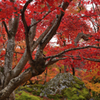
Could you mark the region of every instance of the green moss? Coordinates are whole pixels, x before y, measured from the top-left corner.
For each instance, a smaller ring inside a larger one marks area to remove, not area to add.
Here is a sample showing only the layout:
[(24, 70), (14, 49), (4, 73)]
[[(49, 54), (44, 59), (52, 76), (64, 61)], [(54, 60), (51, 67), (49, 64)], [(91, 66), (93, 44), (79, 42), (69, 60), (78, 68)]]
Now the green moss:
[[(61, 100), (62, 97), (63, 99), (63, 97), (68, 99), (69, 100), (87, 100), (89, 97), (89, 91), (85, 88), (83, 86), (84, 83), (79, 79), (78, 78), (74, 76), (75, 82), (74, 81), (74, 80), (70, 82), (70, 84), (69, 88), (66, 88), (61, 91), (61, 94), (49, 95), (47, 95), (48, 98), (55, 100)], [(40, 93), (43, 98), (44, 94), (44, 92), (43, 94), (41, 90), (45, 88), (44, 87), (47, 89), (48, 92), (48, 85), (50, 84), (48, 84), (44, 86), (43, 85), (39, 84), (35, 84), (33, 85), (22, 87), (20, 87), (19, 91), (23, 91), (22, 90), (32, 93), (34, 95), (40, 96)], [(21, 95), (19, 96), (20, 95), (16, 95), (17, 97), (17, 99), (15, 100), (38, 100), (36, 99), (31, 99), (27, 96), (26, 98), (28, 99), (24, 99), (23, 94), (24, 93), (19, 92), (17, 93)], [(21, 96), (23, 99), (18, 98)], [(59, 93), (59, 90), (57, 90), (58, 92), (56, 93)], [(39, 99), (40, 100), (43, 100), (41, 99), (39, 97)], [(54, 89), (53, 87), (53, 89), (51, 88), (53, 91)], [(27, 93), (28, 95), (30, 94), (28, 93)], [(25, 93), (24, 95), (26, 95)]]
[(20, 90), (24, 90), (26, 88), (23, 86), (21, 86), (17, 89)]
[[(44, 89), (44, 86), (40, 84), (35, 84), (31, 87), (33, 87), (33, 91), (32, 94), (35, 95), (40, 96), (41, 90), (42, 89)], [(35, 88), (37, 89), (34, 89)]]
[(24, 89), (26, 89), (26, 91), (31, 92), (32, 92), (33, 89), (28, 87)]
[(81, 95), (79, 95), (79, 100), (86, 100), (85, 97), (84, 97)]
[(33, 91), (32, 87), (24, 86), (20, 86), (16, 91), (16, 92), (19, 91), (23, 90), (28, 92), (32, 92)]
[(33, 84), (35, 85), (30, 86), (32, 85), (28, 86), (27, 85), (23, 87), (23, 86), (18, 89), (19, 90), (23, 90), (31, 93), (31, 91), (33, 95), (35, 95), (39, 96), (41, 92), (41, 88), (42, 89), (45, 87), (43, 85), (39, 84)]
[(79, 100), (79, 98), (75, 93), (73, 96), (68, 99), (70, 100)]
[(79, 91), (77, 89), (73, 87), (72, 90), (73, 93), (77, 93)]
[(37, 91), (33, 91), (32, 93), (33, 95), (37, 95)]
[(72, 92), (70, 87), (62, 90), (62, 95), (65, 97), (69, 98), (73, 96), (73, 92)]
[(35, 95), (39, 96), (41, 92), (39, 88), (37, 91), (35, 90), (31, 93), (34, 95)]
[(71, 97), (67, 99), (70, 100), (86, 100), (85, 97), (81, 96), (83, 95), (78, 96), (75, 94)]
[(35, 84), (31, 87), (35, 88), (34, 87), (42, 89), (44, 88), (44, 86), (40, 84)]
[(37, 91), (37, 96), (39, 96), (41, 92), (41, 90), (39, 88)]
[(79, 84), (74, 84), (74, 85), (77, 89), (81, 89), (80, 88)]
[(75, 76), (73, 76), (77, 84), (82, 85), (85, 83), (79, 79)]
[(60, 94), (56, 94), (55, 96), (59, 98), (62, 98), (64, 96)]
[(63, 96), (59, 94), (55, 94), (57, 95), (47, 95), (48, 98), (55, 100), (61, 100), (59, 99), (63, 97)]
[(41, 98), (31, 95), (30, 94), (23, 91), (22, 90), (21, 94), (16, 94), (16, 100), (41, 100)]
[(86, 100), (82, 95), (78, 96), (75, 94), (70, 98), (67, 100)]
[(67, 100), (87, 100), (87, 98), (90, 98), (89, 91), (85, 88), (81, 90), (80, 90), (76, 87), (78, 87), (77, 84), (75, 89), (75, 87), (69, 88), (65, 88), (67, 89), (62, 90), (62, 95), (67, 98), (69, 99)]
[(81, 95), (84, 97), (89, 98), (90, 96), (88, 89), (84, 88), (83, 87)]

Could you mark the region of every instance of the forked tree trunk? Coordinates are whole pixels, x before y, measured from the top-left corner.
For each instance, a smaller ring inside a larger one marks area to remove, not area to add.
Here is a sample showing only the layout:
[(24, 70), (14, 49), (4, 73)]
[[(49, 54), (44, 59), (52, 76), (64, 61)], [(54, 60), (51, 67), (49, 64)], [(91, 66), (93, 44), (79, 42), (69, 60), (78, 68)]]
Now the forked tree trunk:
[[(8, 37), (8, 41), (7, 46), (5, 57), (5, 63), (3, 67), (5, 69), (0, 71), (0, 100), (15, 100), (15, 96), (14, 91), (17, 87), (21, 85), (27, 81), (31, 78), (35, 76), (37, 76), (43, 73), (44, 72), (46, 67), (53, 64), (59, 60), (61, 59), (53, 59), (53, 58), (48, 61), (45, 61), (48, 59), (44, 59), (43, 50), (47, 44), (52, 38), (55, 35), (58, 28), (60, 24), (61, 20), (64, 15), (64, 13), (65, 12), (61, 11), (61, 14), (58, 15), (53, 22), (40, 36), (35, 42), (36, 43), (31, 43), (29, 44), (33, 46), (31, 46), (31, 51), (33, 51), (38, 47), (35, 55), (35, 59), (31, 61), (35, 62), (34, 63), (30, 63), (31, 67), (27, 69), (23, 72), (22, 71), (28, 60), (30, 61), (29, 56), (28, 58), (28, 53), (25, 49), (25, 51), (22, 57), (14, 69), (12, 69), (13, 56), (14, 52), (15, 43), (14, 43), (19, 21), (19, 16), (16, 16), (16, 12), (14, 13), (16, 17), (12, 18), (14, 20), (10, 20), (9, 23), (9, 29), (7, 29), (7, 27), (5, 23), (4, 24)], [(61, 7), (64, 11), (65, 11), (69, 4), (69, 2), (62, 2)], [(28, 5), (32, 0), (27, 0), (26, 4), (24, 6), (21, 14), (24, 15), (24, 13)], [(32, 29), (32, 27), (31, 27), (30, 31), (32, 30), (32, 36), (28, 36), (32, 39), (28, 39), (30, 40), (30, 42), (34, 39), (35, 34), (34, 34), (36, 30)], [(25, 18), (25, 16), (22, 16), (22, 19), (24, 26), (27, 26), (29, 30), (29, 27), (27, 25)], [(14, 2), (14, 0), (11, 0), (9, 1)], [(71, 3), (72, 0), (70, 0)], [(26, 28), (25, 30), (27, 30)]]

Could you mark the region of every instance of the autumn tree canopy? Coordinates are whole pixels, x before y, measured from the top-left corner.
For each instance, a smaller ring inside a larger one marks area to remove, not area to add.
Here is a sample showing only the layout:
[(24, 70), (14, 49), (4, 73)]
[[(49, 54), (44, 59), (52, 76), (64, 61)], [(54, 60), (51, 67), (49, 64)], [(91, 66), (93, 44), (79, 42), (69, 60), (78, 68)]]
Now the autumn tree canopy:
[[(12, 92), (19, 86), (31, 78), (35, 76), (39, 75), (44, 72), (47, 67), (61, 60), (63, 64), (73, 67), (80, 67), (80, 69), (83, 64), (84, 66), (83, 62), (87, 65), (86, 69), (90, 70), (88, 64), (95, 64), (96, 61), (99, 67), (100, 57), (99, 47), (100, 33), (99, 35), (100, 29), (100, 1), (98, 0), (1, 0), (0, 3), (0, 100), (12, 100), (13, 93)], [(54, 37), (56, 40), (56, 42), (52, 41), (49, 41)], [(88, 11), (88, 5), (91, 5), (91, 7)], [(89, 62), (87, 61), (92, 61), (93, 63)]]

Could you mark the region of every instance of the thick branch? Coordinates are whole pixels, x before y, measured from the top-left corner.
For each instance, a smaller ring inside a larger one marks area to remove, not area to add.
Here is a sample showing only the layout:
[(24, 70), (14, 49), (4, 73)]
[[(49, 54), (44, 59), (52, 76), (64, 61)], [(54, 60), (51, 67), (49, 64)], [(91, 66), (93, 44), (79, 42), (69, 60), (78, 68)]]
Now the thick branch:
[(28, 69), (21, 74), (17, 77), (10, 80), (9, 84), (3, 89), (0, 91), (0, 100), (4, 100), (5, 98), (9, 97), (9, 96), (13, 91), (14, 90), (20, 85), (24, 83), (32, 77), (32, 75), (35, 76), (35, 75), (36, 74), (32, 73), (32, 69), (30, 68)]
[[(64, 60), (68, 57), (63, 57), (65, 58), (61, 58), (55, 59), (57, 58), (52, 58), (48, 61), (46, 62), (45, 67), (46, 67), (55, 63), (60, 60)], [(84, 60), (87, 60), (96, 62), (100, 62), (100, 59), (88, 58), (83, 57)], [(69, 55), (66, 56), (68, 56), (75, 60), (82, 60), (82, 58), (78, 56), (76, 56), (78, 58), (75, 58), (75, 56)]]
[[(54, 35), (55, 35), (58, 28), (60, 24), (61, 20), (64, 15), (64, 12), (62, 10), (59, 16), (58, 14), (56, 17), (56, 19), (54, 23), (54, 24), (48, 33), (44, 38), (41, 43), (42, 44), (41, 46), (44, 50), (44, 48)], [(61, 8), (65, 11), (69, 4), (69, 2), (63, 2), (61, 6)], [(71, 2), (72, 0), (69, 1)]]
[(21, 12), (21, 18), (23, 22), (26, 33), (30, 32), (29, 31), (29, 28), (25, 19), (25, 11), (27, 8), (27, 6), (34, 0), (28, 0), (25, 4)]
[[(14, 51), (15, 41), (15, 35), (17, 31), (18, 27), (19, 19), (19, 13), (18, 16), (16, 16), (17, 12), (17, 10), (14, 14), (14, 18), (12, 24), (11, 29), (8, 30), (6, 25), (5, 22), (3, 22), (7, 33), (8, 35), (8, 42), (6, 52), (5, 58), (4, 71), (5, 78), (4, 81), (4, 87), (8, 84), (11, 78), (12, 68), (13, 55)], [(13, 0), (10, 1), (13, 2)]]
[(5, 84), (6, 86), (9, 81), (7, 80), (9, 80), (11, 75), (12, 65), (13, 57), (14, 49), (15, 41), (14, 43), (15, 39), (14, 37), (10, 37), (9, 39), (8, 37), (8, 42), (6, 51), (5, 58), (4, 71), (5, 76), (6, 76), (5, 80)]
[[(14, 75), (14, 77), (15, 77), (20, 74), (20, 73), (26, 64), (28, 60), (27, 52), (25, 51), (22, 58), (21, 59), (17, 65), (14, 69), (13, 71)], [(50, 30), (53, 25), (53, 22), (45, 31), (45, 32), (41, 34), (41, 35), (36, 41), (32, 47), (32, 49), (30, 50), (34, 51), (35, 49), (44, 37)], [(27, 7), (23, 8), (24, 9), (27, 9), (25, 8)], [(22, 10), (24, 11), (26, 10)], [(49, 37), (48, 36), (48, 38), (49, 38)]]
[(19, 20), (19, 16), (20, 16), (16, 11), (14, 14), (14, 19), (12, 23), (12, 28), (9, 30), (13, 33), (11, 34), (15, 36), (16, 33), (18, 28)]
[(25, 4), (21, 12), (21, 18), (24, 26), (25, 32), (25, 39), (26, 45), (26, 49), (28, 56), (29, 64), (31, 62), (33, 62), (29, 65), (33, 66), (31, 64), (34, 64), (34, 62), (31, 55), (30, 45), (29, 40), (29, 34), (30, 28), (27, 24), (25, 17), (25, 10), (26, 10), (28, 5), (32, 2), (32, 0), (28, 0)]
[(74, 41), (75, 42), (75, 46), (77, 46), (77, 42), (78, 43), (80, 39), (85, 39), (83, 40), (88, 41), (90, 39), (88, 38), (92, 36), (89, 34), (85, 34), (82, 32), (83, 33), (78, 33), (78, 34)]
[(60, 60), (65, 60), (67, 57), (63, 58), (57, 58), (59, 59), (55, 58), (51, 59), (50, 60), (46, 62), (45, 67), (46, 67), (55, 63)]
[[(28, 60), (28, 57), (26, 49), (21, 59), (15, 68), (14, 68), (12, 77), (14, 77), (18, 76), (26, 64)], [(41, 34), (39, 38), (38, 38), (34, 44), (31, 49), (31, 51), (34, 51), (37, 46), (45, 35), (47, 34), (51, 27), (52, 27), (53, 23), (49, 26), (48, 27), (44, 32), (44, 33)], [(30, 38), (31, 38), (31, 37), (30, 36)]]
[(12, 74), (12, 78), (14, 78), (18, 76), (21, 72), (24, 67), (28, 61), (28, 59), (27, 52), (26, 49), (23, 55), (18, 63), (14, 69), (13, 68)]
[[(19, 20), (19, 16), (20, 16), (18, 12), (16, 7), (13, 6), (15, 11), (17, 12), (14, 12), (14, 19), (11, 15), (11, 18), (9, 20), (9, 30), (11, 34), (11, 35), (15, 36), (16, 33), (18, 28)], [(12, 4), (14, 4), (15, 1), (16, 3), (16, 0), (11, 0), (9, 1), (14, 3)]]
[[(36, 25), (35, 25), (31, 27), (29, 33), (29, 40), (30, 48), (32, 46), (34, 38), (35, 38), (36, 32)], [(37, 21), (33, 18), (31, 21), (31, 25), (32, 24)]]
[(25, 4), (22, 11), (24, 12), (22, 13), (24, 13), (27, 7), (33, 0), (28, 0)]
[(50, 30), (52, 28), (54, 20), (49, 27), (48, 25), (48, 27), (40, 36), (36, 41), (33, 46), (32, 49), (32, 51), (35, 49), (42, 40)]

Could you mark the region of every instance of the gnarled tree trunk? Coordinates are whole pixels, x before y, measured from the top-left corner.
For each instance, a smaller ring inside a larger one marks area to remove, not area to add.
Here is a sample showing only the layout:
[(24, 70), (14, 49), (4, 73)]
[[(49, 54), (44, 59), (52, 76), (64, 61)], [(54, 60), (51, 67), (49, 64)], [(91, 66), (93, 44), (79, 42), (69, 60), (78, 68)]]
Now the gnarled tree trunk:
[[(30, 61), (27, 49), (27, 47), (22, 57), (18, 63), (15, 67), (16, 68), (12, 69), (12, 64), (14, 51), (15, 43), (15, 35), (17, 31), (19, 20), (19, 14), (17, 17), (16, 14), (17, 12), (14, 13), (15, 15), (14, 19), (13, 16), (9, 21), (9, 30), (5, 22), (3, 21), (4, 26), (8, 36), (8, 40), (6, 52), (5, 58), (5, 62), (3, 70), (1, 67), (0, 78), (0, 100), (14, 100), (15, 98), (14, 91), (17, 87), (21, 85), (27, 81), (31, 78), (35, 76), (39, 75), (44, 72), (46, 67), (56, 62), (61, 59), (52, 58), (49, 60), (47, 60), (49, 59), (44, 57), (43, 52), (44, 49), (47, 44), (56, 33), (57, 30), (60, 24), (61, 20), (64, 15), (64, 13), (62, 10), (61, 12), (55, 19), (50, 26), (47, 27), (47, 28), (33, 44), (33, 42), (34, 36), (35, 38), (36, 30), (36, 25), (29, 25), (33, 27), (28, 27), (25, 19), (25, 15), (24, 14), (27, 7), (31, 2), (33, 0), (27, 0), (27, 1), (24, 6), (21, 12), (22, 21), (24, 25), (25, 32), (28, 32), (29, 36), (29, 40), (30, 50), (32, 53), (35, 49), (37, 50), (35, 55), (35, 59), (33, 59), (33, 62)], [(65, 11), (69, 4), (69, 2), (65, 1), (67, 2), (62, 2), (61, 7)], [(23, 72), (22, 71), (24, 67), (29, 60), (29, 64), (30, 62), (31, 67), (27, 69)], [(35, 20), (33, 19), (31, 24), (34, 24), (35, 22)], [(16, 0), (11, 0), (9, 1), (13, 2)], [(16, 7), (15, 10), (17, 9)], [(38, 47), (37, 49), (35, 48)], [(71, 1), (73, 0), (69, 0)], [(27, 41), (26, 42), (27, 44)]]

